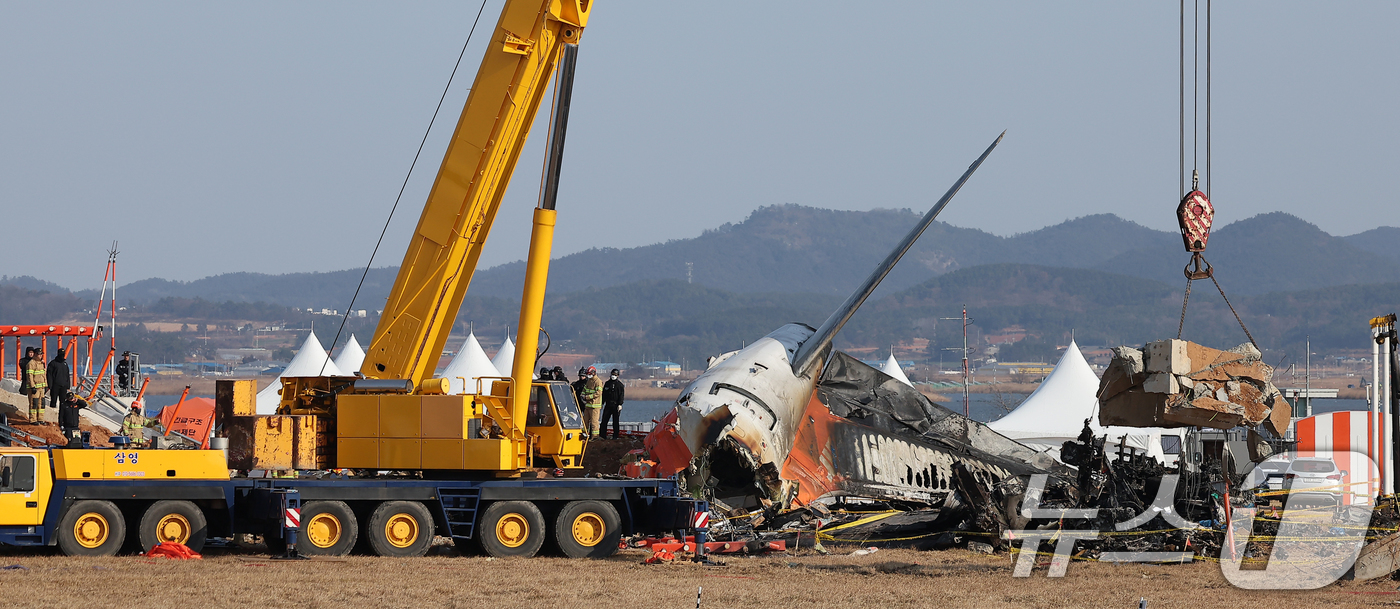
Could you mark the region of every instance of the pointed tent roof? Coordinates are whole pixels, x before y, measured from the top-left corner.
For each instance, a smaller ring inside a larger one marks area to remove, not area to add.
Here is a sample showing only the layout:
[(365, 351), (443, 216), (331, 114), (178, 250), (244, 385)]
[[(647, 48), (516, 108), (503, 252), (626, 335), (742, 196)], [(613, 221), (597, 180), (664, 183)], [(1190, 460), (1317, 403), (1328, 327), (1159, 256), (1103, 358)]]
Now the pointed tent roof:
[(335, 357), (334, 362), (338, 369), (343, 373), (347, 375), (354, 375), (360, 368), (365, 357), (365, 352), (352, 333), (347, 343), (342, 348), (340, 354)]
[(476, 391), (475, 379), (485, 376), (501, 376), (484, 351), (475, 335), (471, 332), (450, 364), (439, 374), (439, 378), (449, 378), (452, 394), (461, 394)]
[(987, 425), (994, 430), (1038, 450), (1046, 450), (1058, 458), (1060, 447), (1065, 441), (1076, 439), (1082, 430), (1086, 418), (1097, 436), (1108, 435), (1111, 444), (1116, 445), (1121, 439), (1130, 447), (1147, 452), (1158, 459), (1163, 459), (1160, 437), (1165, 430), (1158, 428), (1101, 427), (1097, 418), (1099, 379), (1083, 356), (1073, 339), (1051, 374), (1044, 379), (1038, 388), (1009, 414)]
[(889, 359), (879, 368), (882, 372), (912, 387), (913, 385), (901, 368), (892, 351)]
[(315, 334), (311, 332), (299, 350), (277, 379), (257, 394), (257, 414), (274, 414), (280, 400), (279, 391), (281, 387), (280, 378), (288, 377), (343, 376), (342, 372), (330, 358)]
[(495, 356), (491, 361), (494, 367), (499, 373), (509, 375), (512, 371), (514, 363), (515, 351), (515, 345), (511, 339), (507, 337)]
[(1014, 410), (1002, 418), (989, 424), (995, 430), (1014, 439), (1018, 437), (1015, 433), (1028, 433), (1035, 436), (1043, 436), (1052, 431), (1075, 438), (1082, 428), (1084, 419), (1093, 417), (1097, 406), (1097, 391), (1099, 379), (1087, 362), (1075, 342), (1071, 342), (1051, 373), (1041, 383), (1039, 387)]

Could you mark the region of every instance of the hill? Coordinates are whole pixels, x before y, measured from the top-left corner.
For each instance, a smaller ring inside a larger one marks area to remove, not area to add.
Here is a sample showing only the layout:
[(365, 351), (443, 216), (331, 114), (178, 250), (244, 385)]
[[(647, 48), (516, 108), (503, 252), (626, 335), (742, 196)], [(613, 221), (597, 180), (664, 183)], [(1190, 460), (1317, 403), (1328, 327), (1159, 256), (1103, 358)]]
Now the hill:
[(1400, 260), (1400, 228), (1392, 227), (1380, 227), (1360, 233), (1345, 237), (1348, 242), (1361, 249), (1389, 258)]
[[(686, 278), (688, 262), (693, 283), (735, 293), (786, 293), (847, 294), (887, 253), (919, 216), (912, 210), (836, 211), (792, 205), (761, 207), (743, 222), (724, 225), (696, 237), (626, 249), (592, 249), (555, 259), (550, 272), (550, 293), (556, 295), (645, 281)], [(1004, 237), (941, 223), (934, 223), (884, 283), (878, 295), (890, 294), (951, 271), (989, 264), (1016, 263), (1095, 270), (1150, 279), (1173, 285), (1182, 283), (1181, 268), (1188, 260), (1175, 233), (1153, 230), (1108, 214), (1081, 217), (1031, 232)], [(1272, 212), (1218, 228), (1207, 256), (1217, 266), (1221, 283), (1233, 294), (1243, 295), (1331, 286), (1400, 281), (1400, 256), (1385, 247), (1388, 239), (1400, 234), (1400, 229), (1382, 228), (1349, 237), (1335, 237), (1294, 216)], [(345, 309), (363, 271), (352, 269), (332, 272), (284, 274), (232, 273), (185, 282), (149, 278), (120, 287), (123, 302), (152, 302), (165, 297), (198, 298), (213, 302), (265, 302), (305, 309)], [(518, 261), (477, 272), (470, 291), (473, 296), (518, 299), (525, 265)], [(355, 308), (376, 309), (386, 298), (397, 271), (396, 267), (371, 269)], [(46, 282), (22, 277), (30, 289), (52, 289)], [(78, 295), (95, 299), (95, 290)]]
[[(1356, 245), (1351, 239), (1329, 235), (1316, 226), (1289, 214), (1277, 212), (1256, 216), (1226, 225), (1212, 233), (1206, 257), (1216, 268), (1216, 277), (1230, 295), (1262, 294), (1270, 292), (1313, 289), (1318, 287), (1379, 283), (1400, 281), (1400, 259), (1380, 255)], [(1094, 267), (1099, 270), (1142, 277), (1173, 284), (1185, 284), (1182, 269), (1189, 259), (1175, 235), (1170, 245), (1154, 244), (1124, 252)]]

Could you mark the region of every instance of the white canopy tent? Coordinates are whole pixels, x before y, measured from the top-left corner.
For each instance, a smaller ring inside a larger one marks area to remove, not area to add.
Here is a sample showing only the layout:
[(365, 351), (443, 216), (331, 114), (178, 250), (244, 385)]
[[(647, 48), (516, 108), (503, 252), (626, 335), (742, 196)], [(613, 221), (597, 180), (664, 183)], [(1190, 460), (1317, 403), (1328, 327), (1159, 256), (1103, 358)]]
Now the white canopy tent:
[(340, 353), (335, 357), (334, 362), (339, 370), (346, 375), (354, 375), (360, 368), (365, 357), (365, 352), (353, 334), (352, 334)]
[(343, 376), (342, 372), (332, 360), (313, 332), (312, 332), (287, 366), (272, 383), (258, 393), (256, 410), (258, 414), (274, 414), (280, 401), (281, 377)]
[(491, 361), (492, 364), (499, 374), (510, 375), (513, 369), (515, 352), (515, 345), (511, 339), (507, 337), (495, 356)]
[(889, 358), (880, 368), (881, 371), (895, 379), (900, 381), (907, 385), (912, 387), (913, 385), (901, 368), (892, 351)]
[(449, 379), (452, 394), (458, 395), (476, 391), (476, 379), (480, 377), (502, 376), (485, 353), (474, 333), (470, 333), (452, 361), (438, 376)]
[(1084, 358), (1075, 342), (1071, 341), (1060, 361), (1035, 391), (1014, 410), (1002, 418), (987, 425), (994, 430), (1034, 449), (1044, 451), (1058, 459), (1062, 443), (1078, 438), (1087, 418), (1095, 437), (1109, 436), (1104, 449), (1113, 454), (1121, 442), (1126, 448), (1145, 453), (1165, 463), (1170, 460), (1163, 452), (1162, 435), (1178, 435), (1177, 430), (1112, 426), (1100, 426), (1097, 419), (1099, 379)]

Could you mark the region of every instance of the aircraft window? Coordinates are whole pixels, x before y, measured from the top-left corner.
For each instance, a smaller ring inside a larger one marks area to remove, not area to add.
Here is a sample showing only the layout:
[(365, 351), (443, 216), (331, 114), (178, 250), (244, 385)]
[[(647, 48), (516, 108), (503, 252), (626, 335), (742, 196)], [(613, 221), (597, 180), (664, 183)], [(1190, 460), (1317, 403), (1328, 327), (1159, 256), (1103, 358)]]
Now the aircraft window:
[(0, 492), (32, 492), (35, 488), (36, 461), (33, 455), (12, 455), (10, 456), (0, 457)]
[(554, 410), (548, 396), (548, 389), (544, 387), (534, 387), (529, 403), (528, 426), (537, 426), (552, 427), (555, 421)]
[(582, 429), (582, 418), (577, 405), (572, 387), (566, 383), (558, 382), (549, 384), (550, 389), (553, 396), (562, 429)]

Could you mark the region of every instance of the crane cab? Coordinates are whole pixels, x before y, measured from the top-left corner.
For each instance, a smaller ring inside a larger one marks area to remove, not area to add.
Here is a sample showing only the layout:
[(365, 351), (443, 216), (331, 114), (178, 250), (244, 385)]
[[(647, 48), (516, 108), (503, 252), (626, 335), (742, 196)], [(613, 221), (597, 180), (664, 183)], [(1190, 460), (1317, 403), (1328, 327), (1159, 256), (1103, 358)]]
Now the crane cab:
[(536, 382), (532, 384), (526, 423), (526, 432), (536, 437), (534, 454), (536, 467), (542, 466), (545, 459), (552, 460), (555, 467), (567, 469), (581, 467), (581, 458), (585, 448), (582, 417), (572, 388), (566, 381)]

